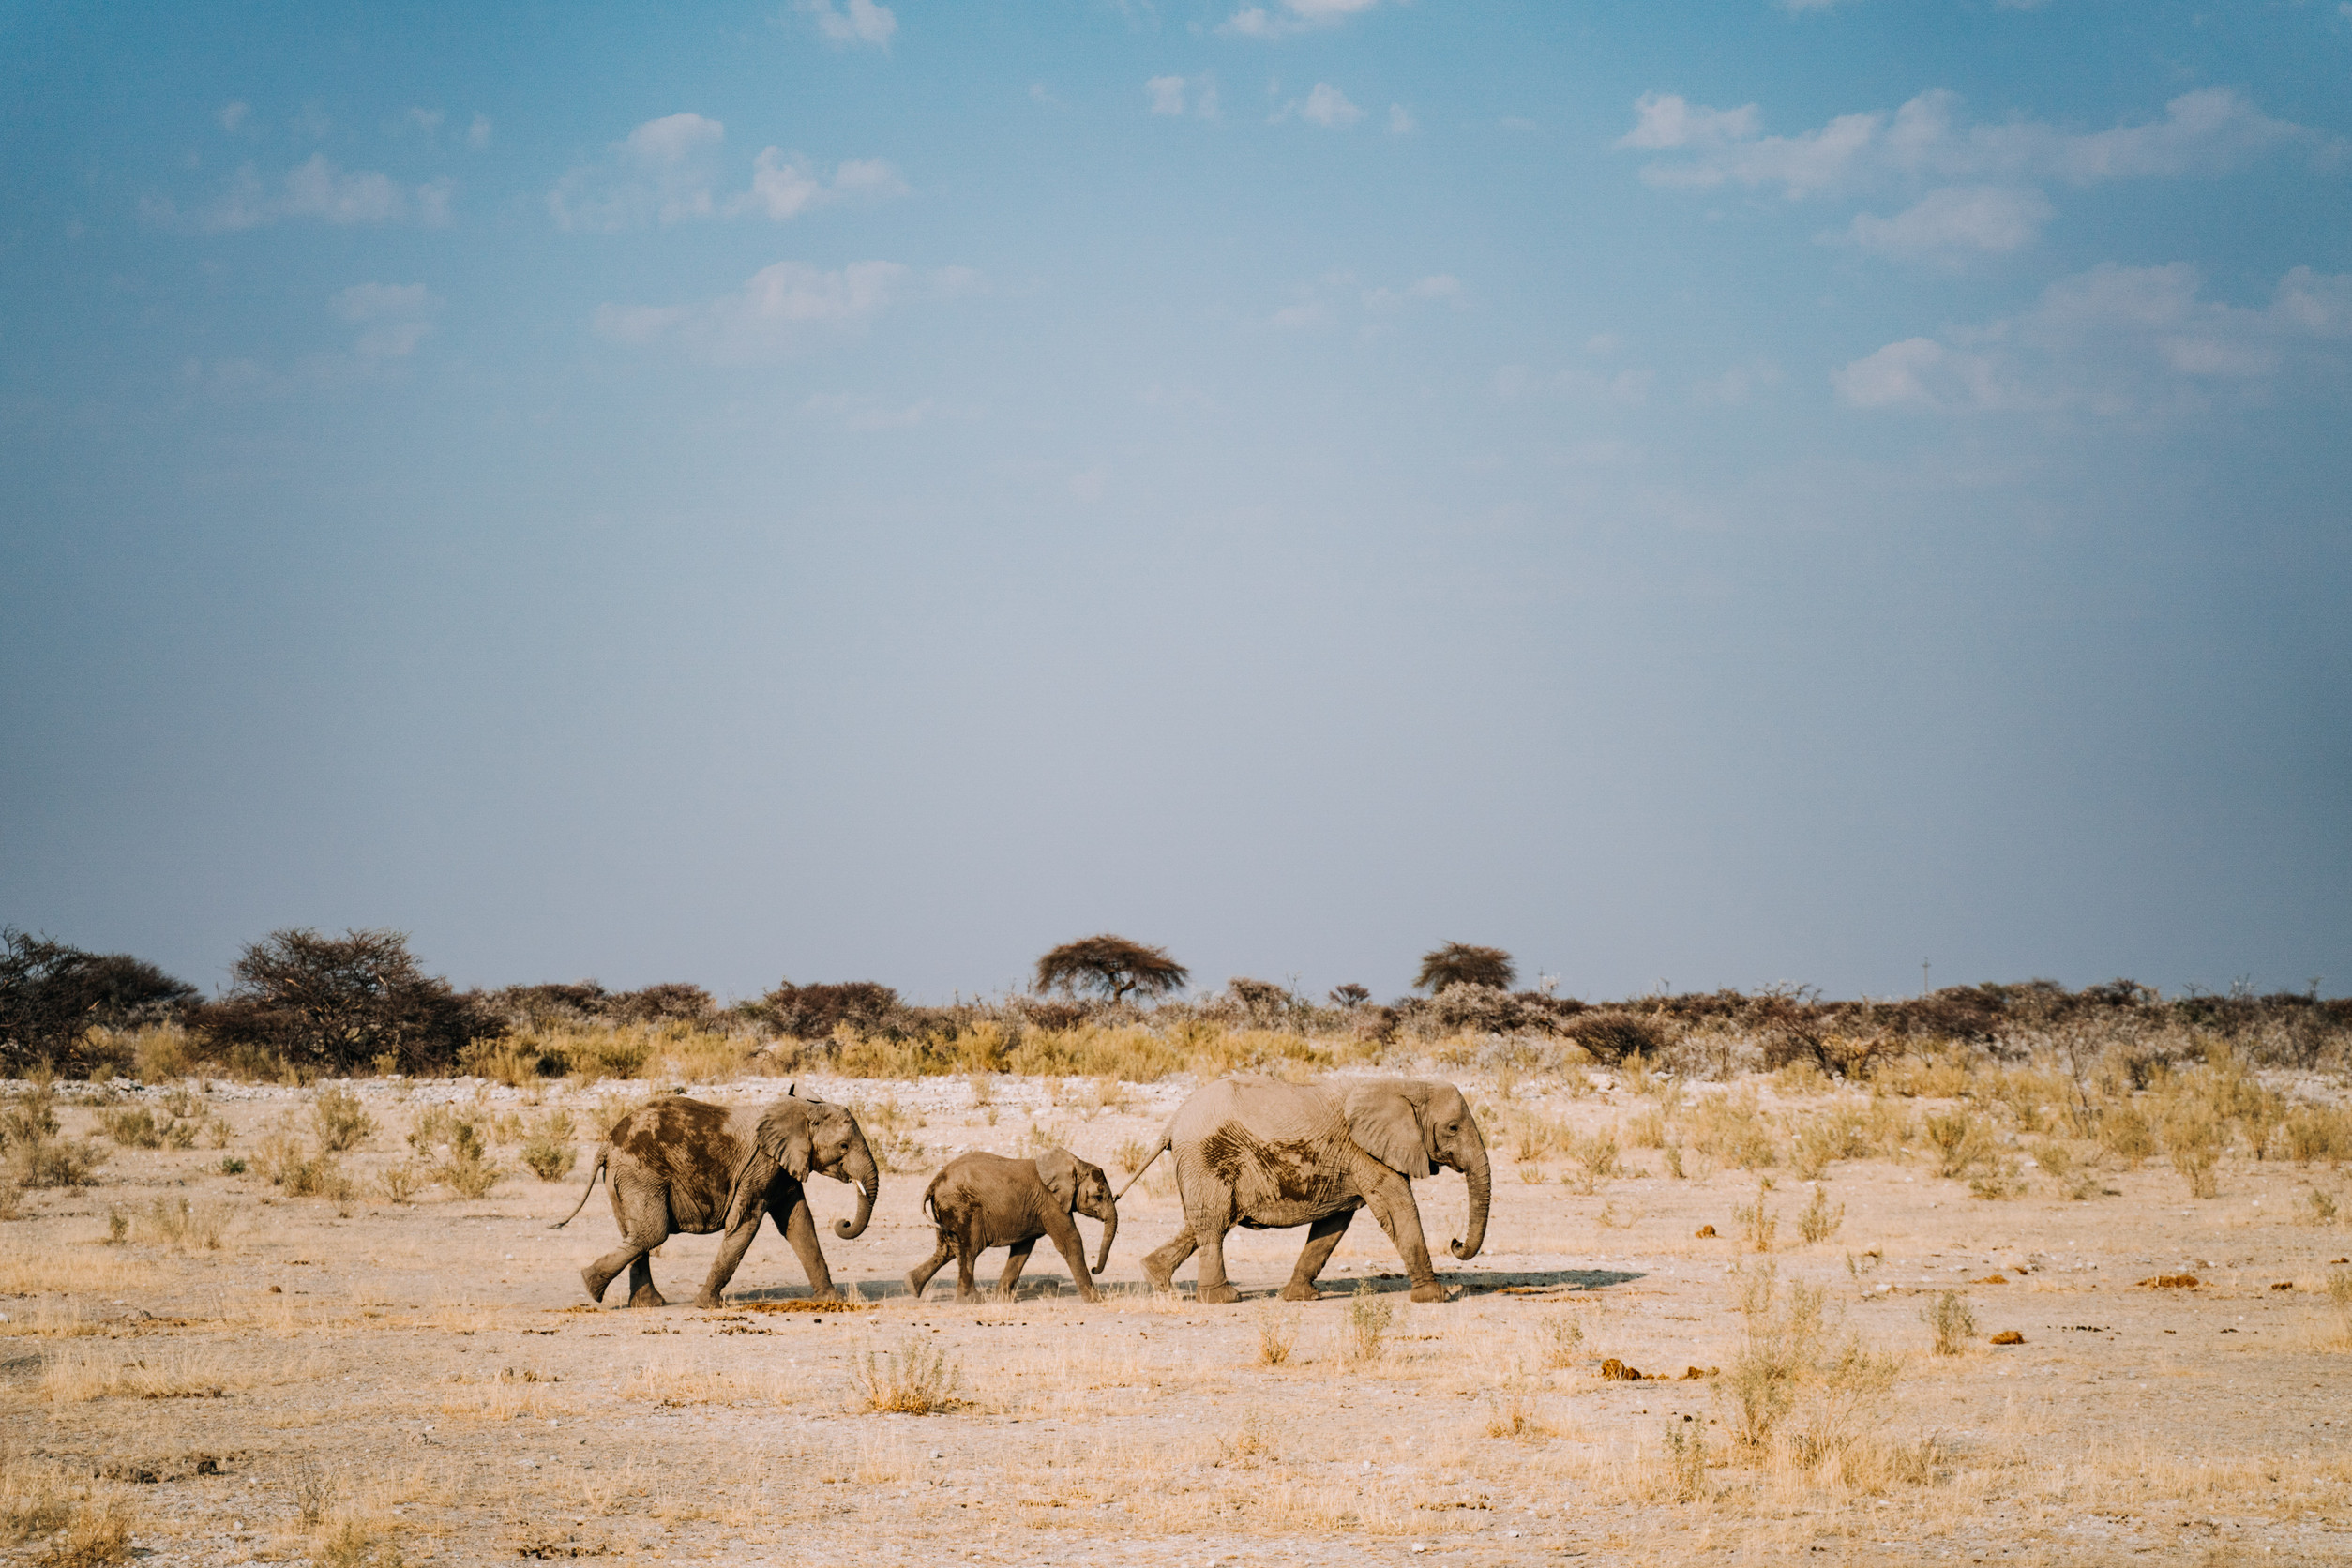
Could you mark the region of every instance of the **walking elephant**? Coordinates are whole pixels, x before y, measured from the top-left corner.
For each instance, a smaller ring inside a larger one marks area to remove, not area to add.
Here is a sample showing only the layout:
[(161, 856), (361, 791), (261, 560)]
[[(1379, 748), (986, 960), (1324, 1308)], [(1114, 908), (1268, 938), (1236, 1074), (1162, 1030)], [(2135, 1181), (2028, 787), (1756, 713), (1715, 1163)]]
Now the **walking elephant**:
[[(1010, 1247), (997, 1293), (1009, 1300), (1037, 1239), (1050, 1236), (1067, 1264), (1080, 1297), (1091, 1303), (1101, 1298), (1091, 1278), (1105, 1267), (1118, 1229), (1118, 1215), (1107, 1175), (1101, 1168), (1056, 1146), (1033, 1160), (1009, 1158), (979, 1151), (959, 1155), (940, 1171), (925, 1193), (924, 1206), (934, 1218), (938, 1241), (933, 1254), (906, 1276), (910, 1292), (917, 1301), (952, 1253), (958, 1267), (957, 1300), (975, 1300), (974, 1267), (979, 1253), (995, 1246)], [(1071, 1216), (1074, 1210), (1103, 1222), (1098, 1259), (1089, 1270), (1083, 1241)]]
[(554, 1228), (567, 1224), (584, 1205), (599, 1174), (609, 1170), (611, 1201), (624, 1244), (583, 1268), (581, 1276), (591, 1299), (600, 1301), (612, 1279), (625, 1268), (629, 1272), (630, 1307), (668, 1304), (653, 1282), (648, 1256), (672, 1233), (726, 1233), (695, 1305), (716, 1306), (766, 1214), (797, 1253), (815, 1297), (837, 1297), (802, 1185), (812, 1170), (856, 1185), (859, 1195), (854, 1219), (835, 1221), (835, 1234), (852, 1240), (865, 1232), (878, 1195), (878, 1165), (855, 1119), (846, 1108), (790, 1092), (768, 1106), (731, 1108), (683, 1097), (664, 1098), (633, 1110), (612, 1128), (599, 1152), (579, 1206)]
[(1451, 1243), (1452, 1256), (1468, 1260), (1483, 1246), (1491, 1197), (1490, 1165), (1478, 1125), (1461, 1093), (1449, 1083), (1405, 1079), (1295, 1085), (1259, 1075), (1234, 1075), (1202, 1086), (1179, 1108), (1152, 1155), (1172, 1150), (1185, 1225), (1182, 1232), (1142, 1260), (1147, 1280), (1155, 1289), (1171, 1289), (1173, 1271), (1199, 1249), (1199, 1301), (1228, 1304), (1240, 1298), (1226, 1275), (1222, 1239), (1233, 1224), (1256, 1229), (1309, 1226), (1307, 1242), (1281, 1295), (1286, 1301), (1317, 1299), (1316, 1281), (1359, 1207), (1369, 1207), (1407, 1264), (1414, 1302), (1445, 1300), (1425, 1244), (1410, 1181), (1442, 1164), (1465, 1174), (1470, 1190), (1468, 1238)]

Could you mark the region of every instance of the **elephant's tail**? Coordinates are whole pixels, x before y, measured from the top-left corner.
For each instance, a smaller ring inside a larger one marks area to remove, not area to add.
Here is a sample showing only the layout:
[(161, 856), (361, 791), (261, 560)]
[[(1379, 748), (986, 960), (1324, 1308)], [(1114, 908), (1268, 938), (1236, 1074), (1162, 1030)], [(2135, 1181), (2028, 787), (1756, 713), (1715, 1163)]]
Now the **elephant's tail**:
[(1123, 1199), (1128, 1191), (1138, 1182), (1162, 1153), (1168, 1151), (1173, 1144), (1168, 1131), (1164, 1131), (1160, 1139), (1141, 1165), (1138, 1167), (1127, 1182), (1114, 1196), (1114, 1203)]
[(550, 1225), (549, 1229), (561, 1229), (579, 1214), (595, 1189), (598, 1178), (606, 1173), (611, 1145), (606, 1143), (601, 1146), (580, 1200), (575, 1207), (565, 1218)]

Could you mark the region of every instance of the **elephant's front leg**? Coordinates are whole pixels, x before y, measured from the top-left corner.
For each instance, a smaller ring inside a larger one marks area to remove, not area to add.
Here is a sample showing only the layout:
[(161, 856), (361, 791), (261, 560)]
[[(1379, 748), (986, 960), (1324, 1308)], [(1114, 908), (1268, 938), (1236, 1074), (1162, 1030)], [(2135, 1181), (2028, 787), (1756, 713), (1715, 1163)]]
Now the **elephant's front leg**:
[[(1082, 1299), (1091, 1303), (1100, 1301), (1100, 1293), (1093, 1285), (1092, 1273), (1088, 1265), (1082, 1235), (1069, 1217), (1048, 1214), (1048, 1233), (1068, 1265), (1078, 1291)], [(1056, 1217), (1062, 1221), (1057, 1227), (1051, 1223)]]
[(1018, 1279), (1035, 1244), (1036, 1238), (1033, 1237), (1011, 1243), (996, 1293), (1000, 1300), (1010, 1301), (1015, 1298)]
[(723, 1292), (758, 1233), (764, 1211), (756, 1205), (726, 1233), (695, 1305), (703, 1309), (723, 1305)]
[(1396, 1247), (1412, 1283), (1410, 1299), (1415, 1302), (1440, 1302), (1447, 1299), (1446, 1289), (1437, 1279), (1409, 1181), (1392, 1169), (1359, 1154), (1356, 1173), (1359, 1188), (1375, 1216)]
[(778, 1225), (800, 1261), (808, 1279), (812, 1297), (821, 1300), (837, 1299), (839, 1294), (833, 1283), (819, 1241), (811, 1212), (804, 1194), (796, 1191), (792, 1194), (788, 1214)]
[(1292, 1275), (1280, 1293), (1282, 1299), (1288, 1301), (1314, 1301), (1321, 1297), (1316, 1282), (1350, 1224), (1356, 1206), (1352, 1203), (1348, 1207), (1312, 1222), (1306, 1243), (1297, 1262)]

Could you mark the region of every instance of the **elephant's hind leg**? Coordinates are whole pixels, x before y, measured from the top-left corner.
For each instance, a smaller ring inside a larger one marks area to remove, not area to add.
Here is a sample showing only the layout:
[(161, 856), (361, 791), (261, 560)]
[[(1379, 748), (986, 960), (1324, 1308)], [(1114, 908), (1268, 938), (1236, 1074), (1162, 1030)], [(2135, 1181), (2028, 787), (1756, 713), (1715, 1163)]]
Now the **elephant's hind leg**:
[(1310, 1301), (1319, 1299), (1320, 1294), (1316, 1282), (1351, 1222), (1355, 1209), (1351, 1206), (1312, 1222), (1307, 1241), (1296, 1263), (1292, 1276), (1280, 1292), (1282, 1299), (1289, 1301)]
[(1168, 1242), (1144, 1258), (1141, 1264), (1149, 1287), (1157, 1293), (1173, 1291), (1173, 1272), (1191, 1257), (1198, 1247), (1198, 1238), (1188, 1227)]
[(660, 1306), (668, 1304), (652, 1283), (649, 1254), (668, 1239), (667, 1207), (632, 1215), (625, 1222), (622, 1245), (598, 1259), (582, 1270), (582, 1280), (592, 1300), (601, 1301), (611, 1281), (626, 1268), (629, 1274), (630, 1306)]
[(1010, 1301), (1016, 1297), (1018, 1279), (1034, 1246), (1036, 1238), (1032, 1237), (1010, 1244), (996, 1294), (1002, 1300)]
[(931, 1279), (954, 1253), (947, 1231), (942, 1228), (937, 1234), (937, 1244), (931, 1256), (910, 1272), (906, 1277), (910, 1295), (917, 1301), (921, 1300)]
[(668, 1301), (654, 1285), (650, 1268), (650, 1251), (640, 1253), (629, 1265), (630, 1294), (627, 1304), (630, 1307), (661, 1307), (668, 1305)]

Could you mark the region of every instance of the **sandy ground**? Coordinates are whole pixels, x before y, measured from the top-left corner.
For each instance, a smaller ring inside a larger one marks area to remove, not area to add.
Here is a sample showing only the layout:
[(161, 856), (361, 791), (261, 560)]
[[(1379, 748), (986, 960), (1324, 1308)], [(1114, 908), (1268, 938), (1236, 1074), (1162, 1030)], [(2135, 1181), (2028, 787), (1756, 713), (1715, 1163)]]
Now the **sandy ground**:
[[(2043, 1181), (2022, 1198), (1985, 1202), (1922, 1161), (1838, 1163), (1826, 1181), (1844, 1223), (1826, 1242), (1798, 1243), (1793, 1220), (1812, 1190), (1783, 1170), (1765, 1198), (1782, 1221), (1770, 1259), (1741, 1249), (1733, 1210), (1756, 1199), (1756, 1174), (1728, 1169), (1676, 1181), (1651, 1150), (1590, 1196), (1548, 1164), (1531, 1183), (1500, 1157), (1485, 1253), (1444, 1271), (1457, 1301), (1411, 1305), (1385, 1236), (1360, 1215), (1311, 1305), (1271, 1304), (1304, 1233), (1236, 1232), (1228, 1253), (1244, 1304), (1212, 1308), (1142, 1293), (1138, 1259), (1178, 1229), (1165, 1162), (1129, 1196), (1100, 1304), (1080, 1302), (1048, 1244), (1039, 1246), (1016, 1304), (955, 1304), (952, 1264), (917, 1304), (900, 1278), (932, 1243), (916, 1207), (928, 1171), (890, 1176), (867, 1235), (824, 1243), (836, 1277), (871, 1304), (852, 1312), (761, 1311), (807, 1295), (795, 1260), (772, 1230), (753, 1245), (724, 1310), (589, 1308), (578, 1273), (615, 1234), (603, 1192), (563, 1231), (587, 1164), (551, 1184), (519, 1171), (477, 1201), (428, 1186), (411, 1202), (285, 1198), (208, 1148), (113, 1152), (98, 1188), (27, 1193), (24, 1217), (0, 1228), (0, 1440), (15, 1485), (51, 1478), (128, 1509), (135, 1549), (171, 1562), (482, 1562), (555, 1557), (1090, 1563), (1425, 1561), (2352, 1562), (2352, 1369), (2323, 1289), (2352, 1232), (2309, 1222), (2301, 1189), (2342, 1186), (2330, 1172), (2231, 1159), (2209, 1201), (2161, 1164), (2103, 1174), (2104, 1194), (2070, 1201)], [(1818, 1281), (1864, 1343), (1902, 1357), (1882, 1435), (1931, 1455), (1923, 1480), (1855, 1488), (1762, 1477), (1727, 1440), (1724, 1380), (1604, 1381), (1604, 1357), (1669, 1375), (1730, 1365), (1741, 1335), (1736, 1269), (1769, 1263), (1786, 1279)], [(893, 1099), (934, 1161), (961, 1147), (1030, 1153), (1033, 1127), (1113, 1169), (1123, 1143), (1150, 1140), (1189, 1085), (1128, 1086), (1111, 1109), (1077, 1085), (997, 1079), (993, 1125), (962, 1078), (896, 1084), (807, 1081), (803, 1091), (866, 1105)], [(857, 1413), (852, 1372), (917, 1343), (959, 1372), (964, 1406), (938, 1416)], [(412, 1115), (438, 1099), (518, 1109), (525, 1094), (469, 1082), (356, 1085), (381, 1127), (348, 1165), (363, 1180), (400, 1158)], [(213, 1084), (205, 1103), (240, 1153), (304, 1093)], [(1673, 1425), (1699, 1430), (1715, 1461), (1697, 1501), (1659, 1500), (1659, 1457)], [(147, 1207), (181, 1197), (228, 1216), (218, 1250), (148, 1240)], [(1352, 1365), (1341, 1355), (1357, 1285), (1369, 1278), (1395, 1308), (1379, 1357)], [(1980, 1327), (1964, 1354), (1931, 1355), (1922, 1304), (1963, 1285)], [(1622, 1124), (1635, 1104), (1604, 1093), (1518, 1101), (1586, 1129)], [(655, 1262), (664, 1290), (689, 1300), (717, 1239), (676, 1237)], [(1418, 1184), (1432, 1242), (1462, 1233), (1464, 1184), (1449, 1173)], [(823, 1221), (852, 1209), (849, 1187), (811, 1184)], [(94, 1129), (98, 1112), (62, 1085), (67, 1131)], [(1261, 1362), (1267, 1324), (1296, 1340), (1287, 1364)], [(607, 1091), (548, 1089), (531, 1099), (589, 1107)], [(777, 1086), (751, 1080), (702, 1097), (762, 1100)], [(1554, 1356), (1563, 1316), (1583, 1331), (1572, 1355)], [(108, 1243), (110, 1210), (133, 1216), (129, 1240)], [(2195, 1274), (2194, 1289), (2136, 1285), (2160, 1274)], [(39, 1541), (0, 1549), (0, 1560), (37, 1560)]]

